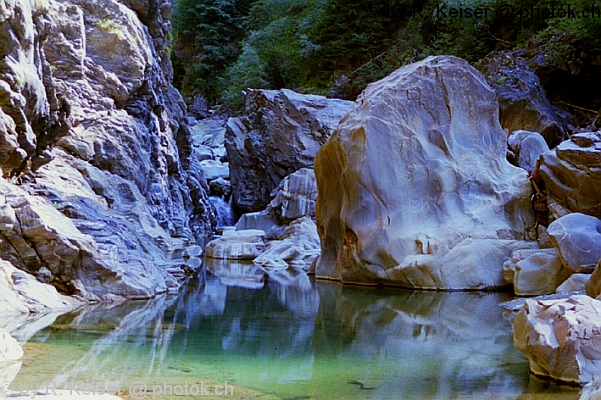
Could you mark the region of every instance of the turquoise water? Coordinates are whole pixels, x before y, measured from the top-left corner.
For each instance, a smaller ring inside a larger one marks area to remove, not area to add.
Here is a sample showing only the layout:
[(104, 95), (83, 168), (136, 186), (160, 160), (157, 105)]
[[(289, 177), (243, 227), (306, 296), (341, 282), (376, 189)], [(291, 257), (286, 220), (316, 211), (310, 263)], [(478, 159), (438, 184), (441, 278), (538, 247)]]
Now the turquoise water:
[[(530, 377), (527, 359), (513, 347), (510, 323), (504, 318), (498, 303), (508, 299), (507, 295), (495, 293), (445, 293), (347, 287), (325, 282), (315, 282), (300, 274), (286, 286), (268, 282), (260, 289), (225, 285), (220, 279), (206, 274), (193, 279), (180, 295), (118, 305), (93, 307), (61, 317), (52, 325), (34, 335), (25, 347), (26, 359), (11, 387), (42, 387), (50, 381), (54, 387), (70, 387), (87, 382), (95, 388), (107, 381), (125, 390), (133, 382), (140, 381), (147, 385), (174, 384), (227, 383), (233, 385), (235, 398), (331, 399), (578, 399), (578, 389), (559, 387)], [(179, 396), (178, 399), (208, 398), (204, 396)], [(164, 398), (155, 390), (149, 398)]]

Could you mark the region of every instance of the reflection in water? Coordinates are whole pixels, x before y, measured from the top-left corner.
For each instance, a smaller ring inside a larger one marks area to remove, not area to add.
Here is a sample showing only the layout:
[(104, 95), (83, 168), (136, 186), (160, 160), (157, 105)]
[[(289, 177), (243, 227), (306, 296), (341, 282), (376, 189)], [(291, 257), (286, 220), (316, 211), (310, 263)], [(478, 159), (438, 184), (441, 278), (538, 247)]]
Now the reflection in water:
[(298, 399), (501, 398), (514, 399), (526, 392), (561, 392), (553, 398), (577, 399), (578, 390), (529, 385), (528, 362), (512, 345), (510, 326), (497, 305), (503, 296), (494, 294), (417, 292), (394, 290), (351, 288), (323, 282), (311, 282), (306, 276), (290, 274), (295, 284), (283, 286), (268, 280), (262, 289), (255, 290), (238, 286), (228, 286), (212, 275), (200, 276), (175, 297), (164, 297), (149, 301), (91, 308), (77, 314), (59, 317), (55, 324), (33, 336), (26, 348), (30, 355), (13, 384), (34, 385), (52, 381), (63, 386), (75, 381), (114, 381), (125, 387), (130, 381), (143, 380), (149, 384), (166, 381), (196, 383), (209, 380), (228, 383), (287, 399)]

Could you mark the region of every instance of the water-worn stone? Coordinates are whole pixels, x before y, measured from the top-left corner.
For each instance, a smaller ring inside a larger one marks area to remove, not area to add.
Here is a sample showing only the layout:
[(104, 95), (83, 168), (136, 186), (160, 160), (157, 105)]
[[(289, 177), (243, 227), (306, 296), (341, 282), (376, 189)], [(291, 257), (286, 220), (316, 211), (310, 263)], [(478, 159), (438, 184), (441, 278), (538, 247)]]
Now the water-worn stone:
[(543, 155), (540, 171), (548, 192), (549, 199), (557, 203), (569, 212), (579, 212), (601, 218), (601, 132), (584, 132), (572, 135), (570, 139), (559, 144), (554, 150)]
[(496, 97), (480, 73), (464, 61), (454, 57), (431, 57), (395, 71), (389, 77), (368, 86), (341, 122), (339, 128), (317, 154), (315, 164), (318, 189), (316, 212), (322, 249), (316, 272), (316, 276), (355, 283), (383, 283), (410, 287), (448, 289), (476, 289), (503, 285), (502, 264), (514, 249), (531, 247), (524, 240), (526, 227), (533, 223), (530, 201), (530, 185), (525, 171), (506, 162), (506, 135), (499, 125)]
[(518, 166), (531, 173), (535, 170), (537, 161), (541, 155), (549, 151), (549, 148), (543, 137), (537, 132), (532, 132), (523, 130), (519, 130), (511, 133), (508, 139), (508, 145), (515, 155), (517, 167)]
[(556, 293), (585, 292), (585, 286), (586, 282), (590, 279), (591, 275), (589, 274), (581, 274), (577, 273), (573, 274), (560, 285), (556, 288)]
[(265, 232), (260, 230), (243, 230), (239, 231), (229, 230), (225, 230), (222, 237), (210, 241), (205, 248), (205, 256), (210, 258), (236, 260), (253, 260), (265, 251)]
[(513, 321), (514, 337), (514, 345), (528, 357), (531, 371), (536, 374), (571, 383), (584, 384), (601, 375), (601, 302), (585, 295), (576, 295), (567, 299), (542, 301), (526, 300), (525, 304)]
[[(19, 343), (6, 331), (0, 328), (0, 363), (4, 363), (12, 361), (16, 361), (22, 358), (23, 354), (23, 350)], [(1, 396), (4, 393), (0, 393)], [(3, 384), (6, 382), (2, 382)]]
[(554, 221), (550, 224), (547, 231), (553, 244), (557, 251), (560, 258), (566, 269), (570, 270), (574, 273), (581, 272), (591, 273), (594, 269), (601, 258), (601, 220), (591, 216), (579, 213), (572, 213)]
[(309, 217), (315, 220), (315, 203), (317, 196), (317, 188), (315, 174), (312, 169), (304, 168), (288, 176), (280, 182), (275, 195), (268, 208), (277, 216), (280, 223), (289, 223), (294, 220), (303, 217)]
[(281, 237), (277, 240), (269, 243), (267, 250), (253, 261), (256, 264), (262, 266), (265, 270), (284, 269), (290, 267), (299, 268), (306, 271), (309, 271), (317, 259), (320, 253), (320, 243), (316, 225), (309, 217), (302, 217), (291, 223), (284, 231)]
[(0, 181), (0, 254), (15, 266), (51, 282), (62, 291), (94, 300), (124, 297), (151, 297), (164, 291), (172, 277), (155, 265), (167, 261), (181, 237), (190, 242), (212, 230), (206, 186), (199, 162), (193, 155), (191, 140), (185, 117), (186, 104), (171, 83), (173, 73), (169, 56), (169, 1), (118, 0), (24, 0), (5, 2), (1, 9), (0, 37), (5, 38), (0, 54), (0, 167), (5, 180)]
[(271, 198), (270, 195), (284, 177), (302, 168), (311, 167), (317, 150), (329, 137), (352, 103), (348, 101), (313, 95), (302, 95), (289, 90), (248, 90), (246, 97), (246, 109), (242, 116), (228, 120), (225, 137), (225, 144), (230, 163), (230, 169), (234, 200), (237, 207), (246, 212), (260, 211), (266, 207)]
[(504, 277), (506, 281), (510, 280), (514, 287), (514, 291), (516, 295), (525, 296), (531, 296), (549, 294), (555, 293), (558, 286), (562, 283), (569, 277), (571, 273), (565, 270), (561, 262), (555, 249), (526, 249), (513, 252), (510, 259), (504, 263)]

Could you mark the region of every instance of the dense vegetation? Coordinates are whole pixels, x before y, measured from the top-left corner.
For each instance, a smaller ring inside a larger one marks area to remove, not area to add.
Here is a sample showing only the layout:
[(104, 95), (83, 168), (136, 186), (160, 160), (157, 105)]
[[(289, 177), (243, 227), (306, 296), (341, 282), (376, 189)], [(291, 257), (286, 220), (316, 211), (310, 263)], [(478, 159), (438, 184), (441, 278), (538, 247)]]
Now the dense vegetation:
[[(365, 0), (357, 1), (323, 0), (174, 0), (174, 16), (176, 83), (186, 95), (201, 93), (213, 104), (224, 103), (237, 110), (242, 103), (241, 91), (248, 87), (275, 88), (291, 88), (298, 91), (326, 94), (342, 75), (349, 78), (351, 95), (357, 94), (367, 83), (381, 78), (403, 64), (435, 54), (453, 54), (474, 62), (491, 51), (513, 49), (532, 39), (552, 43), (550, 57), (564, 59), (585, 46), (588, 53), (598, 53), (601, 48), (601, 15), (586, 18), (583, 12), (590, 14), (601, 13), (601, 5), (592, 0), (572, 0), (568, 11), (566, 2), (521, 0), (448, 0), (445, 4), (435, 0)], [(472, 15), (465, 14), (469, 8)]]

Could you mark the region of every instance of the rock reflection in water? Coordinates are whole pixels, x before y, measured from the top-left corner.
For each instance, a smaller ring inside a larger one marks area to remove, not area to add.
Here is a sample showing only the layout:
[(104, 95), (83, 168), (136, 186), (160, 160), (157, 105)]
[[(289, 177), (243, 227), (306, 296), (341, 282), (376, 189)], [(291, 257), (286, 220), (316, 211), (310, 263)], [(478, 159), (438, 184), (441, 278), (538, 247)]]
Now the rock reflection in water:
[[(376, 399), (421, 398), (515, 398), (526, 390), (529, 380), (527, 360), (512, 347), (511, 326), (502, 317), (498, 303), (503, 297), (497, 294), (444, 293), (352, 288), (321, 282), (314, 283), (291, 272), (288, 286), (267, 282), (262, 289), (254, 290), (237, 286), (228, 286), (214, 276), (200, 277), (176, 296), (159, 298), (151, 302), (127, 303), (110, 307), (97, 307), (78, 314), (60, 317), (54, 325), (33, 336), (32, 342), (42, 343), (70, 356), (25, 363), (15, 382), (33, 380), (63, 382), (85, 379), (116, 379), (123, 383), (143, 379), (150, 384), (170, 379), (191, 383), (206, 380), (223, 381), (283, 398), (369, 398)], [(557, 398), (577, 398), (578, 391), (571, 390)]]

